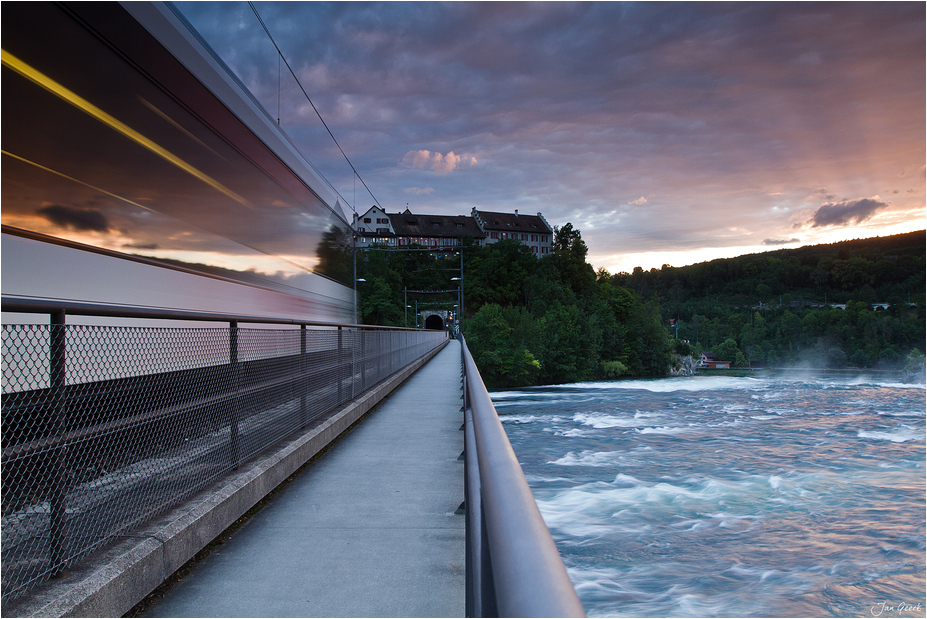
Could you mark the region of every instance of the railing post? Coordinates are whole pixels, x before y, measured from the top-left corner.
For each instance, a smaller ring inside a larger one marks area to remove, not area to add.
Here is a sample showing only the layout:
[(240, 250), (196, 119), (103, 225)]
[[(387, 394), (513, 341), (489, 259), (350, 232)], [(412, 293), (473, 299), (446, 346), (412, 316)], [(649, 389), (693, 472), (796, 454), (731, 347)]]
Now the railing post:
[[(53, 574), (58, 574), (64, 568), (66, 503), (68, 473), (67, 468), (67, 444), (60, 442), (53, 452), (51, 472), (51, 487), (49, 523), (49, 565)], [(50, 354), (49, 361), (50, 391), (53, 404), (50, 413), (53, 417), (51, 425), (51, 436), (58, 440), (64, 435), (66, 428), (66, 315), (64, 309), (51, 312), (50, 323)]]
[(384, 349), (382, 342), (382, 331), (377, 330), (376, 333), (376, 374), (374, 384), (380, 381), (383, 377), (383, 373), (382, 366)]
[(344, 402), (343, 395), (344, 366), (343, 357), (343, 330), (341, 326), (338, 327), (337, 342), (337, 353), (336, 357), (337, 373), (337, 400), (339, 406)]
[[(239, 336), (238, 321), (230, 321), (229, 341), (231, 382), (232, 393), (238, 394), (241, 389), (241, 370), (239, 362)], [(232, 406), (230, 420), (230, 461), (232, 468), (237, 468), (240, 457), (239, 434), (239, 424), (241, 401), (241, 395), (236, 395), (232, 400)]]
[(307, 393), (309, 386), (307, 383), (307, 378), (309, 369), (308, 348), (307, 342), (308, 332), (306, 325), (302, 324), (300, 327), (300, 345), (299, 374), (301, 378), (299, 382), (300, 400), (300, 407), (301, 417), (305, 425), (309, 420), (308, 397)]
[(361, 381), (360, 390), (362, 394), (366, 390), (367, 354), (367, 331), (362, 330), (360, 331), (361, 343), (360, 362), (361, 366), (360, 370), (361, 376)]

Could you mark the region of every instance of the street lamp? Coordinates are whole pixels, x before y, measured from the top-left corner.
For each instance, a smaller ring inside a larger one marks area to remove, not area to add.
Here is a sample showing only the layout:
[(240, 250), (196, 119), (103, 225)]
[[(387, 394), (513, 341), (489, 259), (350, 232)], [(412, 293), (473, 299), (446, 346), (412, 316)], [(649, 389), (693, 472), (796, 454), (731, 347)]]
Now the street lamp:
[(458, 325), (462, 330), (463, 312), (463, 284), (462, 271), (461, 273), (461, 277), (456, 277), (451, 279), (451, 281), (459, 281), (458, 296)]
[(365, 278), (356, 278), (355, 276), (354, 283), (354, 318), (355, 324), (359, 324), (358, 314), (357, 297), (357, 282), (366, 282)]
[(460, 257), (460, 278), (452, 278), (452, 281), (459, 281), (459, 322), (461, 331), (463, 326), (464, 304), (463, 279), (464, 272), (463, 255), (463, 247), (457, 252)]

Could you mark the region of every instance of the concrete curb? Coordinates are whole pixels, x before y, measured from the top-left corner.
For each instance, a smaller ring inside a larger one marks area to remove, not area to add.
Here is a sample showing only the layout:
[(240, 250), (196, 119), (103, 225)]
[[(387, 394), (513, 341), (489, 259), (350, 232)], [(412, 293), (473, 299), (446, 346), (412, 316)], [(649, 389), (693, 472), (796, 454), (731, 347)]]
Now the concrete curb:
[(221, 480), (208, 489), (124, 541), (91, 555), (77, 566), (72, 573), (3, 608), (3, 615), (23, 617), (119, 617), (127, 612), (264, 497), (361, 418), (448, 344), (443, 345), (350, 403), (307, 433), (292, 440), (273, 453), (262, 456)]

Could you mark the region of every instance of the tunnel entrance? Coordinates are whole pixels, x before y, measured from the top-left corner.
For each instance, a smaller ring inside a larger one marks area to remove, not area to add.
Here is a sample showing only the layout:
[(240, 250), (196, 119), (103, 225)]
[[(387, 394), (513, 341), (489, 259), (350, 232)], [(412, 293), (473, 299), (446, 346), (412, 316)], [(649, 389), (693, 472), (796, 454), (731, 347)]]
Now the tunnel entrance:
[(430, 330), (444, 330), (445, 328), (444, 321), (439, 315), (433, 314), (426, 317), (424, 325), (424, 328)]

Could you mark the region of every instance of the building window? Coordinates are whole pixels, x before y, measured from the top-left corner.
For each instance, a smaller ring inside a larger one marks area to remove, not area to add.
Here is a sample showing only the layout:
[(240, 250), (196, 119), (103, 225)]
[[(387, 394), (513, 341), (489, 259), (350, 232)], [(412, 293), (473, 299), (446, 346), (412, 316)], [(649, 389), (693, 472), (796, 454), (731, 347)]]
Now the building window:
[(531, 241), (533, 242), (537, 242), (537, 235), (531, 235)]
[(363, 219), (364, 223), (371, 223), (371, 218), (365, 218)]
[(526, 234), (522, 234), (522, 241), (527, 241), (528, 239), (528, 235)]
[(377, 223), (380, 224), (389, 224), (389, 219), (387, 218), (377, 218)]
[(494, 239), (498, 239), (498, 232), (490, 232), (490, 238)]

